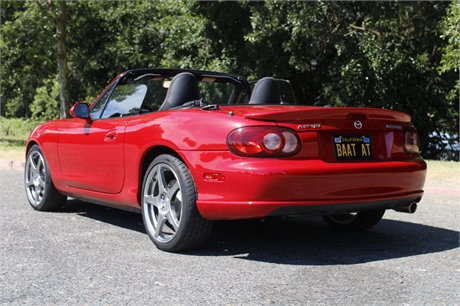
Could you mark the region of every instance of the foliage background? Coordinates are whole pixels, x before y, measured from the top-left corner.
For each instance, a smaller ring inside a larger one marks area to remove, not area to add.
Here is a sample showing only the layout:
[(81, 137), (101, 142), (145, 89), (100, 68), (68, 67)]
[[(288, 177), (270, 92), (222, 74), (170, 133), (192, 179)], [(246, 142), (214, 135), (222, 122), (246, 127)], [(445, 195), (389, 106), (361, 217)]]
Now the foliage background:
[[(301, 104), (313, 104), (339, 106), (362, 106), (394, 109), (410, 113), (422, 139), (422, 156), (429, 158), (442, 158), (444, 143), (440, 141), (446, 133), (458, 139), (460, 44), (460, 0), (448, 2), (364, 2), (248, 1), (211, 2), (201, 1), (67, 1), (67, 54), (69, 70), (69, 91), (72, 102), (81, 101), (91, 102), (116, 74), (130, 68), (151, 67), (171, 67), (216, 70), (241, 74), (253, 79), (269, 76), (289, 79)], [(2, 116), (47, 119), (59, 117), (59, 90), (57, 76), (56, 26), (51, 19), (49, 0), (21, 1), (1, 1), (1, 78)]]

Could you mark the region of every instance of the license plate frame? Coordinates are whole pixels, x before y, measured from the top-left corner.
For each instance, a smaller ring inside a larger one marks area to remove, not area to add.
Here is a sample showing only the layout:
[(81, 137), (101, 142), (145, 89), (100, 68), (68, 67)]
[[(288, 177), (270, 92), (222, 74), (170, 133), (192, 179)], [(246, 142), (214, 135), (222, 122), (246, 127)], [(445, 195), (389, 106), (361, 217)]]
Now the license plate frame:
[(373, 160), (374, 158), (371, 135), (367, 134), (333, 134), (332, 137), (332, 141), (334, 153), (336, 160), (344, 161), (349, 160)]

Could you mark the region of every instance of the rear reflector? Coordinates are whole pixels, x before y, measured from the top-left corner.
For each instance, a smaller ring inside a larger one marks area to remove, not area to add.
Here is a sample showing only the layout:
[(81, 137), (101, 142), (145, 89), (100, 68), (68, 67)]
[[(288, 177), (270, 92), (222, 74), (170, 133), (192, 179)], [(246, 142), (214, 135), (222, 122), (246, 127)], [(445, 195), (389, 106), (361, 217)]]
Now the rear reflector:
[(212, 181), (217, 182), (226, 180), (224, 174), (220, 173), (210, 173), (208, 172), (203, 174), (203, 177), (205, 181)]

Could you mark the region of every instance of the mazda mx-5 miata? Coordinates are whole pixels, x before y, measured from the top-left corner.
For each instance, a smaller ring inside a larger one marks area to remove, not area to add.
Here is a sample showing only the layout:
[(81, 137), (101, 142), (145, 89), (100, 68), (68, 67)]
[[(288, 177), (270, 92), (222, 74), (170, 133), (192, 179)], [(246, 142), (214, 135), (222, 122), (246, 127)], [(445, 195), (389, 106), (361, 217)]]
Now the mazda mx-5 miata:
[(73, 118), (47, 122), (35, 128), (28, 139), (26, 151), (25, 188), (29, 203), (35, 210), (46, 211), (60, 209), (69, 196), (91, 202), (141, 212), (147, 233), (159, 249), (174, 252), (198, 247), (205, 242), (211, 231), (213, 220), (260, 218), (272, 216), (309, 215), (322, 215), (327, 223), (335, 227), (358, 230), (372, 227), (379, 222), (387, 209), (412, 213), (421, 199), (426, 175), (426, 164), (419, 155), (419, 138), (408, 114), (390, 110), (353, 107), (326, 107), (297, 105), (288, 82), (267, 77), (259, 80), (252, 89), (248, 82), (239, 75), (205, 71), (174, 69), (136, 69), (119, 74), (91, 104), (81, 103), (74, 104), (69, 112)]

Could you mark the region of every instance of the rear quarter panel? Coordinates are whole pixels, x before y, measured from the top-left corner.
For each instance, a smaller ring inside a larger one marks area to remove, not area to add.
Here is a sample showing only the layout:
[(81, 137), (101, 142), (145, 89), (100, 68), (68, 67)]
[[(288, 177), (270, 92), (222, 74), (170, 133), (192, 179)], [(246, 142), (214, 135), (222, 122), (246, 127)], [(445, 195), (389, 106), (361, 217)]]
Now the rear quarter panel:
[[(147, 152), (152, 148), (165, 147), (170, 148), (180, 155), (192, 173), (197, 165), (191, 163), (183, 152), (188, 151), (195, 151), (202, 152), (200, 163), (206, 163), (209, 156), (221, 155), (228, 150), (226, 142), (227, 136), (232, 130), (242, 126), (259, 125), (263, 123), (241, 117), (227, 115), (230, 111), (220, 110), (213, 110), (189, 109), (183, 110), (161, 112), (146, 114), (134, 117), (127, 124), (125, 135), (125, 158), (126, 180), (123, 192), (128, 193), (130, 198), (138, 195), (138, 190), (142, 183), (141, 170)], [(272, 122), (264, 123), (264, 125), (277, 125)]]

